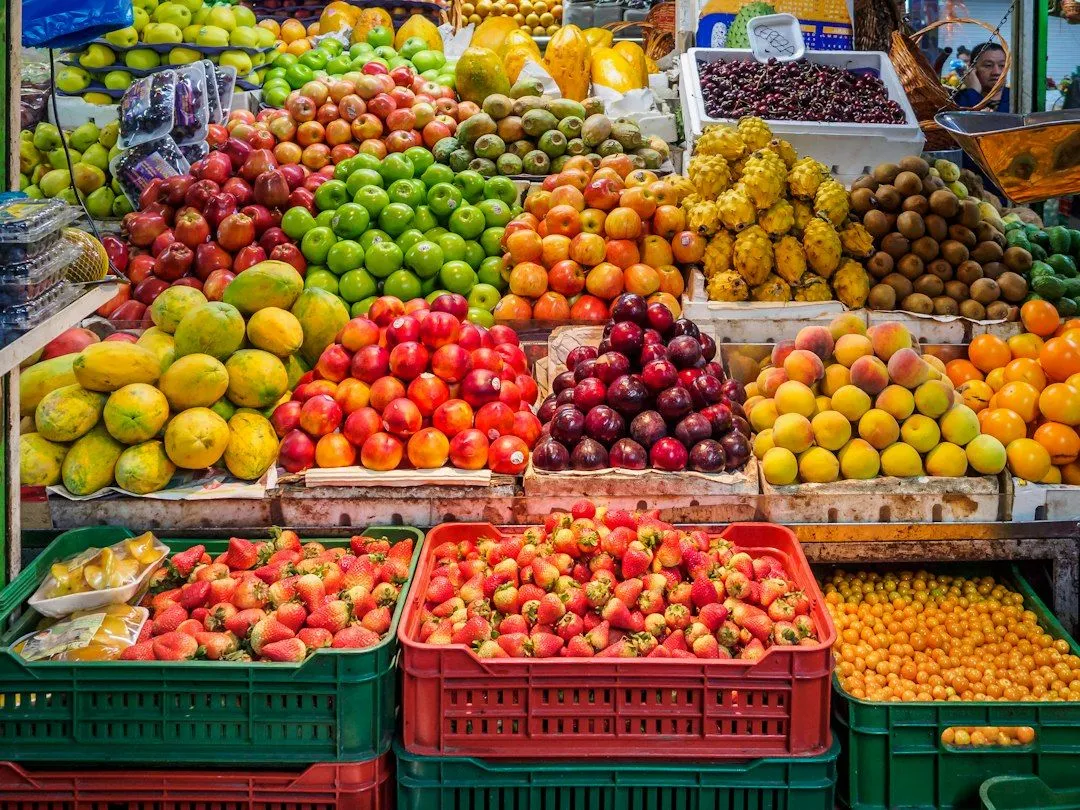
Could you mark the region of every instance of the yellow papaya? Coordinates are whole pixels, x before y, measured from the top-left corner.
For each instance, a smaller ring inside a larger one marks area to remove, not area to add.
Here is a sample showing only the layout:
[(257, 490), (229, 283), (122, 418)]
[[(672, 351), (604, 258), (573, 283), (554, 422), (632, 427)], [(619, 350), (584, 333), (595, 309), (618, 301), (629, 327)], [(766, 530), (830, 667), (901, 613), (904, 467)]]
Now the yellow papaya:
[(563, 97), (577, 101), (581, 101), (588, 96), (590, 85), (590, 71), (584, 68), (590, 64), (590, 45), (580, 28), (574, 25), (567, 25), (560, 28), (551, 38), (545, 51), (544, 63), (549, 73), (558, 85)]
[(520, 29), (518, 24), (511, 17), (503, 16), (489, 16), (474, 30), (470, 43), (471, 47), (485, 48), (493, 51), (500, 55), (507, 46), (506, 39), (512, 33)]
[(107, 400), (104, 394), (88, 390), (77, 384), (57, 388), (42, 398), (35, 411), (35, 424), (38, 432), (46, 439), (56, 442), (71, 442), (86, 434), (99, 422)]
[(62, 480), (65, 487), (74, 495), (90, 495), (113, 483), (115, 464), (126, 447), (110, 436), (103, 425), (100, 425), (73, 443), (62, 464)]
[(412, 14), (396, 32), (394, 46), (396, 50), (400, 51), (406, 40), (412, 37), (419, 37), (425, 41), (430, 50), (443, 51), (442, 39), (436, 26), (429, 20), (421, 14)]
[(457, 92), (463, 101), (471, 101), (481, 105), (488, 96), (495, 94), (509, 95), (510, 83), (497, 53), (487, 48), (470, 46), (459, 59), (455, 71), (455, 81)]
[(361, 12), (351, 34), (351, 43), (354, 44), (367, 41), (367, 35), (373, 28), (381, 26), (393, 31), (393, 19), (385, 9), (379, 8), (365, 8)]
[(543, 58), (538, 46), (530, 33), (521, 28), (517, 28), (506, 36), (502, 46), (503, 55), (516, 45), (523, 45), (531, 49), (536, 55), (538, 63)]
[(277, 458), (278, 448), (278, 439), (272, 424), (261, 415), (237, 412), (228, 422), (230, 434), (228, 443), (224, 453), (224, 460), (227, 467), (235, 477), (246, 480), (258, 480)]
[(22, 371), (19, 378), (20, 394), (20, 412), (22, 416), (33, 415), (38, 404), (44, 396), (55, 389), (76, 383), (76, 378), (72, 367), (77, 354), (73, 353), (41, 361)]
[(534, 43), (531, 50), (528, 46), (518, 45), (513, 46), (506, 51), (503, 62), (507, 78), (512, 83), (516, 82), (526, 61), (531, 60), (539, 64), (543, 61)]
[(608, 48), (612, 47), (613, 39), (613, 32), (603, 28), (594, 27), (592, 28), (584, 29), (583, 33), (592, 48), (599, 48), (603, 47)]
[(623, 40), (616, 43), (612, 48), (622, 56), (633, 69), (633, 75), (636, 87), (643, 88), (648, 85), (648, 70), (645, 53), (641, 47), (633, 42)]
[(68, 451), (67, 444), (52, 442), (35, 432), (21, 436), (19, 441), (20, 463), (20, 483), (24, 486), (51, 486), (59, 483), (61, 476), (61, 466)]
[(659, 67), (655, 61), (650, 57), (647, 54), (645, 58), (646, 63), (647, 71), (649, 75), (661, 73)]
[(120, 341), (105, 341), (87, 346), (74, 359), (72, 367), (77, 382), (85, 388), (95, 391), (110, 392), (132, 383), (155, 383), (161, 374), (161, 362), (155, 354), (142, 346)]
[(590, 66), (592, 82), (597, 85), (605, 87), (620, 93), (624, 93), (640, 86), (635, 81), (633, 69), (619, 53), (610, 48), (593, 49)]

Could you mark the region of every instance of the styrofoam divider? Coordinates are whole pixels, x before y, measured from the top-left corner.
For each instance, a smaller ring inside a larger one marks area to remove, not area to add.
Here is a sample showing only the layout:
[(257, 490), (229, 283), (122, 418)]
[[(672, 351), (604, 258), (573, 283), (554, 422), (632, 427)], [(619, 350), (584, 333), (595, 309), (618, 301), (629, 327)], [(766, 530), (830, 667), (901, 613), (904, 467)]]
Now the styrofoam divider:
[(972, 338), (982, 334), (991, 334), (1004, 339), (1023, 332), (1023, 325), (1018, 321), (981, 321), (955, 316), (941, 316), (923, 315), (909, 312), (888, 310), (882, 311), (867, 311), (867, 322), (869, 326), (889, 321), (902, 323), (917, 341), (922, 343), (933, 344), (968, 344)]

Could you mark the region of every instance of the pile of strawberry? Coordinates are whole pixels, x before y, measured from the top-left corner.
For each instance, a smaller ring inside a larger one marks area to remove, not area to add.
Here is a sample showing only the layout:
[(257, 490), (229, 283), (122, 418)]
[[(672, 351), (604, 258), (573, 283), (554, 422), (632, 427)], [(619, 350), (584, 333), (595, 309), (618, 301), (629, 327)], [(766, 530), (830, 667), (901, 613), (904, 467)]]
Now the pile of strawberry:
[(466, 644), (481, 658), (620, 657), (731, 659), (758, 660), (770, 646), (817, 645), (809, 597), (792, 582), (781, 561), (770, 555), (753, 556), (704, 531), (682, 531), (658, 519), (657, 513), (609, 510), (581, 500), (568, 512), (553, 512), (542, 527), (528, 528), (523, 535), (498, 541), (488, 538), (441, 544), (433, 550), (435, 564), (426, 591), (418, 640), (431, 644)]
[(349, 547), (326, 548), (319, 542), (303, 543), (295, 533), (286, 529), (264, 543), (231, 537), (227, 551), (213, 560), (201, 544), (174, 555), (154, 576), (144, 603), (152, 612), (137, 642), (121, 654), (121, 660), (208, 660), (300, 662), (318, 648), (361, 649), (377, 644), (389, 629), (394, 608), (407, 579), (414, 546), (412, 538), (396, 542), (360, 536), (352, 537)]

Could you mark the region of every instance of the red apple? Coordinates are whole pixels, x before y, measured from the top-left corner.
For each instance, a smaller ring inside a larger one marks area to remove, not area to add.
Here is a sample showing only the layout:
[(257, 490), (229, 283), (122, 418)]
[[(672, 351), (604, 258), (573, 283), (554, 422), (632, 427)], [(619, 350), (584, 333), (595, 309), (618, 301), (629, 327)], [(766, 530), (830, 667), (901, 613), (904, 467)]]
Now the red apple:
[(140, 247), (149, 247), (160, 234), (168, 230), (168, 226), (163, 217), (155, 214), (137, 213), (132, 215), (130, 220), (125, 219), (130, 240), (133, 245)]
[(226, 269), (214, 269), (203, 282), (203, 293), (209, 301), (220, 301), (223, 296), (224, 290), (235, 277), (234, 273)]
[[(129, 300), (116, 308), (110, 316), (110, 320), (115, 323), (139, 323), (146, 314), (147, 305), (137, 300)], [(125, 334), (124, 338), (109, 336), (116, 340), (120, 340), (133, 343), (137, 341), (137, 337), (126, 333), (114, 333), (117, 334)]]
[(150, 276), (153, 271), (155, 262), (155, 258), (149, 254), (141, 254), (132, 258), (129, 262), (126, 275), (132, 283), (137, 284)]
[(248, 245), (240, 249), (233, 261), (232, 266), (233, 271), (238, 274), (252, 266), (266, 260), (267, 256), (262, 247), (254, 245)]
[(202, 212), (211, 229), (216, 229), (221, 221), (238, 210), (238, 200), (233, 194), (226, 192), (220, 192), (210, 196)]
[(88, 329), (76, 327), (71, 327), (45, 345), (40, 356), (40, 360), (47, 360), (56, 357), (80, 352), (85, 346), (101, 341), (95, 333)]
[(256, 236), (261, 236), (266, 230), (274, 225), (274, 219), (273, 215), (269, 209), (262, 205), (256, 204), (252, 204), (243, 207), (240, 212), (251, 219), (254, 225)]
[(210, 228), (209, 224), (203, 215), (193, 208), (188, 208), (178, 214), (174, 228), (176, 239), (181, 243), (194, 250), (201, 244), (207, 242), (210, 237)]
[(242, 213), (233, 213), (222, 220), (217, 228), (217, 241), (227, 251), (235, 252), (255, 241), (255, 226), (253, 220), (248, 216)]
[(268, 254), (272, 252), (273, 248), (283, 244), (291, 244), (291, 241), (281, 228), (276, 226), (273, 226), (266, 229), (259, 237), (259, 244)]
[(195, 258), (193, 270), (196, 276), (205, 281), (214, 270), (221, 269), (230, 269), (232, 265), (232, 257), (215, 242), (208, 242), (198, 245), (195, 249)]
[(273, 260), (280, 261), (290, 264), (299, 272), (301, 276), (305, 276), (307, 265), (306, 261), (297, 245), (291, 244), (280, 244), (276, 246), (271, 250), (269, 258)]
[(161, 193), (165, 200), (169, 204), (175, 207), (184, 204), (186, 192), (195, 181), (195, 178), (190, 174), (179, 174), (167, 178), (162, 182)]
[(288, 201), (288, 207), (303, 207), (313, 214), (316, 213), (315, 208), (313, 191), (304, 187), (300, 187), (293, 190), (290, 194)]
[(372, 407), (364, 407), (350, 413), (346, 419), (342, 428), (342, 432), (349, 441), (357, 447), (362, 447), (368, 438), (382, 429), (382, 422), (378, 413)]
[(176, 238), (174, 233), (171, 228), (164, 231), (156, 237), (151, 246), (150, 251), (153, 256), (157, 257), (170, 245), (176, 242)]
[(151, 276), (135, 286), (132, 294), (133, 298), (147, 306), (151, 305), (158, 295), (170, 286), (167, 281)]
[(298, 401), (288, 401), (277, 406), (271, 416), (270, 421), (279, 438), (282, 438), (291, 431), (299, 428), (302, 403)]
[(155, 261), (154, 272), (157, 277), (166, 281), (173, 281), (181, 278), (191, 270), (194, 262), (194, 252), (186, 245), (179, 242), (172, 242), (157, 256)]
[[(206, 157), (198, 179), (212, 181), (220, 187), (232, 176), (233, 168), (231, 152), (214, 150)], [(251, 150), (247, 144), (237, 141), (236, 149)], [(227, 151), (234, 139), (230, 139), (223, 148)]]

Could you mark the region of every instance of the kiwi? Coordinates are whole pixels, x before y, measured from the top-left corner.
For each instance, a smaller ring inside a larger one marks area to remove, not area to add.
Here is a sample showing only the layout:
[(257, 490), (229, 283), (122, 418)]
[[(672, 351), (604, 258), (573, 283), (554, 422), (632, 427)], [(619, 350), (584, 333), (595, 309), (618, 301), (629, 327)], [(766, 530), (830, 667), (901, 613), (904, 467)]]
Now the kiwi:
[(851, 196), (851, 208), (857, 213), (864, 214), (873, 208), (874, 200), (874, 195), (871, 189), (864, 187), (852, 189)]
[(921, 194), (917, 194), (907, 197), (902, 204), (903, 211), (911, 211), (923, 216), (929, 214), (929, 203), (927, 198)]
[(993, 242), (982, 242), (977, 244), (971, 252), (971, 259), (979, 262), (984, 265), (990, 262), (999, 262), (1003, 257), (1003, 251), (1000, 246)]
[(967, 247), (959, 241), (951, 239), (941, 243), (941, 254), (943, 258), (955, 267), (969, 260), (969, 251)]
[(949, 226), (949, 238), (959, 242), (965, 246), (969, 251), (976, 246), (977, 242), (974, 232), (965, 226), (957, 223)]
[(923, 179), (923, 194), (928, 197), (934, 192), (945, 188), (945, 183), (940, 177), (934, 176), (928, 176)]
[(978, 203), (975, 199), (968, 197), (961, 201), (959, 215), (960, 223), (970, 229), (976, 228), (981, 223), (981, 216)]
[(958, 213), (960, 201), (952, 191), (942, 188), (930, 194), (929, 199), (931, 211), (947, 219), (954, 217)]
[(961, 263), (956, 267), (955, 276), (957, 279), (970, 286), (975, 281), (983, 277), (983, 269), (977, 262), (971, 261), (966, 261)]
[(898, 174), (893, 183), (898, 192), (905, 197), (915, 195), (920, 193), (922, 189), (922, 178), (912, 172), (903, 171)]
[(927, 273), (915, 279), (913, 286), (915, 292), (934, 298), (944, 293), (944, 282), (937, 276)]
[(867, 261), (866, 265), (869, 272), (876, 278), (883, 278), (893, 271), (895, 263), (893, 257), (883, 251), (878, 251)]
[(960, 281), (956, 280), (947, 281), (944, 289), (946, 295), (959, 303), (969, 298), (969, 286)]
[(986, 306), (986, 318), (990, 320), (1000, 321), (1001, 320), (1009, 320), (1011, 311), (1015, 308), (1003, 301), (995, 301)]
[(995, 236), (999, 235), (999, 232), (991, 225), (987, 222), (981, 221), (974, 229), (976, 236), (978, 242), (993, 241)]
[(911, 294), (914, 289), (911, 281), (898, 273), (892, 273), (885, 277), (882, 281), (894, 289), (898, 300), (901, 300)]
[(936, 214), (929, 214), (924, 216), (924, 222), (928, 235), (940, 243), (944, 241), (948, 238), (948, 224), (944, 218)]
[(925, 273), (925, 266), (922, 260), (912, 252), (901, 257), (896, 264), (896, 271), (905, 277), (914, 281)]
[(875, 209), (866, 212), (863, 220), (863, 224), (872, 236), (876, 238), (884, 237), (890, 230), (886, 215), (881, 211)]
[(888, 231), (896, 231), (896, 223), (898, 215), (894, 212), (884, 212), (888, 226)]
[(881, 240), (881, 249), (892, 256), (897, 259), (910, 252), (910, 241), (902, 235), (894, 232), (887, 235)]
[(891, 285), (880, 283), (870, 289), (868, 297), (868, 304), (869, 308), (879, 310), (891, 310), (895, 309), (897, 299), (895, 290)]
[(978, 279), (970, 285), (970, 294), (972, 298), (985, 305), (994, 302), (1000, 297), (1000, 289), (998, 283), (992, 279), (984, 278)]
[(940, 252), (940, 245), (936, 240), (929, 236), (924, 236), (915, 240), (912, 244), (911, 251), (925, 262), (930, 262), (937, 258)]
[(948, 262), (943, 259), (939, 258), (928, 263), (926, 267), (926, 272), (933, 274), (944, 282), (950, 281), (954, 276), (954, 269)]
[(1003, 273), (996, 279), (1003, 299), (1008, 302), (1014, 303), (1022, 301), (1026, 297), (1028, 290), (1028, 283), (1023, 277), (1016, 273), (1009, 271)]
[(982, 265), (983, 269), (983, 277), (997, 280), (1001, 275), (1007, 272), (1007, 268), (1002, 262), (987, 262)]
[(875, 191), (875, 198), (879, 207), (885, 211), (896, 211), (900, 206), (902, 199), (900, 192), (893, 185), (882, 185)]
[(904, 298), (901, 302), (900, 308), (905, 311), (914, 313), (928, 315), (933, 313), (933, 301), (928, 296), (918, 293), (913, 293)]
[(954, 316), (959, 314), (959, 309), (958, 302), (951, 297), (947, 296), (938, 296), (933, 298), (933, 314), (941, 316)]
[(986, 316), (986, 311), (984, 305), (973, 299), (969, 299), (960, 303), (959, 309), (961, 315), (967, 318), (975, 320), (985, 320)]
[(907, 156), (899, 161), (898, 166), (901, 172), (910, 172), (916, 174), (920, 179), (928, 175), (929, 169), (929, 164), (919, 156)]
[(1030, 270), (1033, 262), (1031, 254), (1025, 249), (1018, 247), (1009, 247), (1004, 251), (1002, 262), (1012, 271), (1018, 273), (1026, 272)]
[(925, 226), (922, 216), (915, 212), (910, 211), (906, 211), (898, 215), (897, 220), (897, 229), (901, 235), (910, 240), (915, 240), (919, 239), (925, 235)]
[(851, 186), (852, 190), (861, 189), (865, 188), (874, 191), (878, 187), (879, 183), (872, 175), (862, 175), (853, 182)]
[(872, 175), (874, 180), (880, 184), (891, 184), (899, 173), (900, 171), (899, 167), (894, 164), (880, 164), (874, 168)]

